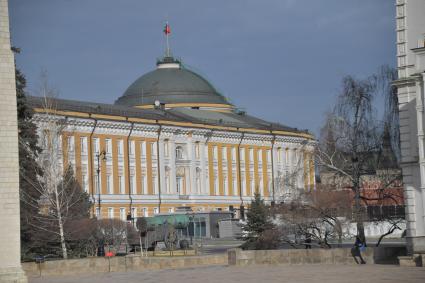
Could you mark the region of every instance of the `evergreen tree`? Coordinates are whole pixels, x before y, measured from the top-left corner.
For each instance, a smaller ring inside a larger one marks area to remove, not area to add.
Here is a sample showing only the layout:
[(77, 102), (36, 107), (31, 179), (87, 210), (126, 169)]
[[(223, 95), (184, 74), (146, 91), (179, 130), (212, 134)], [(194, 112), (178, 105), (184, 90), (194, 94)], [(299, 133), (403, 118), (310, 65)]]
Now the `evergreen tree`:
[[(26, 82), (25, 77), (19, 69), (15, 67), (15, 74), (17, 101), (18, 129), (19, 149), (19, 160), (20, 208), (21, 234), (21, 251), (23, 256), (29, 253), (34, 243), (34, 228), (29, 224), (34, 221), (34, 217), (38, 212), (38, 201), (40, 198), (39, 181), (38, 177), (41, 171), (36, 159), (41, 150), (38, 144), (37, 128), (35, 124), (31, 121), (33, 114), (32, 108), (28, 107), (25, 94)], [(17, 48), (12, 48), (16, 55), (21, 51)]]
[[(242, 248), (247, 249), (268, 249), (275, 248), (279, 241), (279, 237), (275, 225), (271, 222), (270, 217), (270, 212), (269, 207), (265, 205), (264, 200), (261, 198), (260, 194), (256, 193), (254, 199), (251, 204), (251, 206), (247, 214), (247, 223), (243, 227), (244, 232), (247, 234), (243, 237), (246, 241), (242, 246)], [(272, 235), (273, 233), (273, 237), (269, 237)]]

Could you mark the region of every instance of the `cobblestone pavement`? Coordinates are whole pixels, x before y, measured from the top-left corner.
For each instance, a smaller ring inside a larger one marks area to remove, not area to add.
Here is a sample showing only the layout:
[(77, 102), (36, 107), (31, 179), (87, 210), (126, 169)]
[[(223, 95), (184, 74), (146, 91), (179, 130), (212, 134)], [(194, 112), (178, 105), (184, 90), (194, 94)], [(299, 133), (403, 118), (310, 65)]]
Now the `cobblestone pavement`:
[(381, 282), (425, 282), (425, 268), (417, 267), (404, 267), (384, 265), (360, 265), (356, 266), (340, 265), (298, 265), (294, 266), (264, 265), (255, 265), (243, 267), (213, 266), (186, 269), (168, 270), (160, 270), (136, 272), (120, 272), (104, 274), (86, 275), (79, 275), (64, 277), (33, 278), (28, 281), (31, 283), (68, 283), (72, 282), (85, 283), (117, 283), (124, 282), (128, 283), (139, 282), (147, 283), (182, 282), (188, 283), (231, 282), (242, 282), (246, 283), (255, 282), (289, 282), (305, 283), (324, 282), (330, 283), (337, 282), (342, 282), (347, 283), (356, 282), (366, 282), (370, 283)]

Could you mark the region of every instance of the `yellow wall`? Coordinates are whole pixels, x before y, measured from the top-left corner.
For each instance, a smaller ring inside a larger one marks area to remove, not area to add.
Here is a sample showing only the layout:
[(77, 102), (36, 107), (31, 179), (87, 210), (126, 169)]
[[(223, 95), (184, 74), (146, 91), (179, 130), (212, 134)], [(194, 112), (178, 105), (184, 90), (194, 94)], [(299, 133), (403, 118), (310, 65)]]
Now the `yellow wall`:
[[(82, 182), (82, 161), (80, 137), (87, 137), (88, 170), (87, 174), (88, 180), (89, 192), (92, 193), (96, 190), (93, 187), (93, 177), (95, 174), (93, 165), (97, 164), (97, 158), (90, 145), (94, 143), (94, 138), (99, 138), (100, 144), (99, 151), (106, 150), (106, 138), (111, 139), (112, 143), (112, 173), (114, 194), (119, 194), (119, 182), (118, 177), (119, 173), (118, 156), (118, 141), (123, 140), (123, 161), (122, 165), (125, 190), (125, 194), (128, 194), (130, 189), (129, 182), (130, 173), (127, 165), (128, 147), (127, 136), (95, 134), (92, 137), (92, 142), (89, 141), (90, 135), (76, 132), (65, 132), (62, 139), (64, 169), (68, 161), (68, 153), (67, 136), (74, 135), (76, 177), (81, 184)], [(208, 154), (209, 178), (210, 196), (216, 195), (214, 189), (214, 173), (217, 175), (218, 195), (223, 196), (225, 192), (223, 185), (224, 179), (224, 175), (227, 175), (227, 187), (229, 196), (239, 195), (239, 182), (241, 182), (241, 175), (239, 177), (237, 145), (233, 144), (211, 142), (207, 144)], [(252, 196), (251, 185), (251, 180), (254, 180), (254, 191), (265, 197), (270, 196), (268, 189), (269, 178), (267, 169), (269, 162), (267, 152), (271, 147), (263, 146), (245, 145), (241, 145), (240, 150), (244, 149), (245, 175), (245, 180), (246, 196)], [(151, 195), (154, 193), (153, 179), (153, 175), (158, 173), (152, 171), (152, 143), (156, 144), (156, 139), (150, 138), (145, 138), (131, 137), (130, 140), (135, 142), (135, 184), (136, 194), (143, 194), (142, 179), (141, 146), (142, 141), (146, 142), (146, 173), (147, 193)], [(304, 177), (306, 189), (312, 188), (314, 181), (314, 163), (312, 154), (306, 152), (304, 155)], [(106, 166), (106, 160), (101, 160), (101, 194), (108, 194), (107, 190), (106, 177), (107, 173)], [(127, 212), (129, 208), (128, 203), (124, 204), (108, 204), (102, 202), (102, 214), (107, 214), (107, 207), (126, 207)], [(235, 166), (236, 188), (233, 183), (232, 149), (234, 148), (236, 152)], [(217, 146), (217, 172), (214, 172), (213, 146)], [(168, 211), (168, 207), (176, 207), (181, 205), (165, 203), (160, 206), (162, 211)], [(182, 191), (183, 194), (189, 190), (191, 185), (184, 180)], [(138, 205), (133, 206), (139, 208), (144, 207), (148, 207), (152, 208), (151, 215), (156, 205)], [(221, 205), (206, 205), (206, 206), (227, 208), (227, 204)], [(260, 192), (260, 174), (262, 171), (262, 189)], [(250, 161), (250, 148), (253, 149), (253, 157)], [(223, 148), (226, 148), (226, 155), (223, 157)], [(227, 166), (227, 171), (224, 173), (224, 166)], [(261, 166), (258, 157), (262, 158)], [(253, 169), (249, 166), (253, 161)], [(119, 210), (114, 214), (119, 216)], [(239, 205), (238, 202), (233, 205)], [(163, 187), (160, 191), (164, 191)]]

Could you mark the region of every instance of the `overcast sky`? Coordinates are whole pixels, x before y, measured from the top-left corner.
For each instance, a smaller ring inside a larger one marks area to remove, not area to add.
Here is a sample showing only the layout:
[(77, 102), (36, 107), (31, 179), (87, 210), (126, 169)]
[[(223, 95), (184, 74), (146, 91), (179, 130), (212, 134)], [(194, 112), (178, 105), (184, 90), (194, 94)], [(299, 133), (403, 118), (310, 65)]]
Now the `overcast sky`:
[(379, 66), (385, 64), (395, 67), (395, 11), (394, 0), (216, 0), (212, 1), (192, 0), (181, 1), (103, 0), (11, 0), (10, 4), (12, 43), (23, 50), (17, 57), (17, 63), (27, 77), (30, 91), (34, 91), (40, 80), (40, 73), (45, 70), (53, 86), (59, 90), (61, 98), (109, 103), (113, 103), (137, 77), (155, 68), (155, 60), (164, 54), (165, 42), (162, 31), (165, 19), (169, 20), (171, 27), (171, 47), (174, 54), (203, 75), (237, 106), (258, 117), (317, 133), (323, 120), (323, 115), (332, 104), (340, 88), (342, 76), (349, 74), (364, 77), (376, 71)]

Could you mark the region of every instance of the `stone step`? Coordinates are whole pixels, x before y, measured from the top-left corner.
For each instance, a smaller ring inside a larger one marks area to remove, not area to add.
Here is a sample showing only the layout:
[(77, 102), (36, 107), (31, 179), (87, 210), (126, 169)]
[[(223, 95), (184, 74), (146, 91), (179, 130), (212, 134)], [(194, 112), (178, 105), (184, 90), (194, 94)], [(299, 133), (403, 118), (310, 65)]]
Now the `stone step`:
[(415, 254), (412, 256), (400, 256), (398, 257), (399, 263), (400, 266), (409, 267), (423, 267), (425, 262), (425, 254)]

